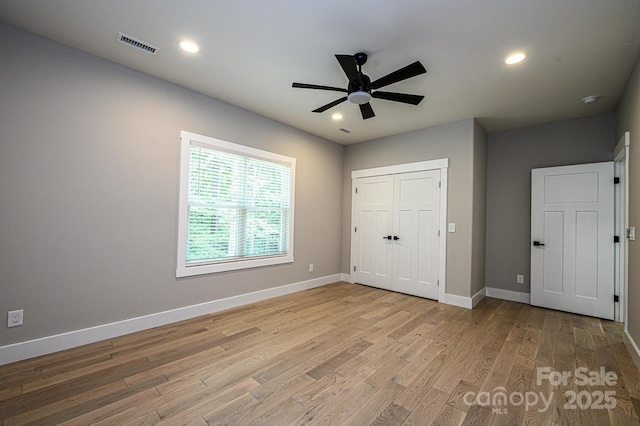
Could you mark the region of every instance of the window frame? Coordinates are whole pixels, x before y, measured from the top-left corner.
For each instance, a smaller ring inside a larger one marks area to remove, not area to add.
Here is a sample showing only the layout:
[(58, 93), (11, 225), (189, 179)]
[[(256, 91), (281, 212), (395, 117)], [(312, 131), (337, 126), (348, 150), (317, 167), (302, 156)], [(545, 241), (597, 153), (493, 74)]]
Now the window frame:
[[(294, 233), (295, 181), (296, 159), (282, 155), (185, 131), (181, 131), (180, 168), (178, 230), (178, 241), (176, 278), (253, 268), (294, 262)], [(209, 149), (286, 165), (290, 168), (290, 196), (288, 244), (288, 251), (284, 254), (263, 256), (244, 259), (236, 258), (225, 260), (187, 264), (188, 218), (189, 173), (190, 147), (193, 142)]]

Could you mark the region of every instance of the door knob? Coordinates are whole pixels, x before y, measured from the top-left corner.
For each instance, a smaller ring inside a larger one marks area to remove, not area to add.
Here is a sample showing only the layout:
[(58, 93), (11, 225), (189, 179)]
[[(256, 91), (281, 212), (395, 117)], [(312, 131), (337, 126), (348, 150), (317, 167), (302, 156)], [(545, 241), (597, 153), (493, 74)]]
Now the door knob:
[(538, 247), (545, 246), (545, 244), (543, 243), (538, 242), (540, 241), (533, 241), (533, 246)]
[(393, 236), (393, 240), (397, 241), (397, 240), (401, 239), (397, 236)]
[(386, 236), (381, 237), (384, 239), (391, 240), (392, 238), (392, 236), (390, 235)]

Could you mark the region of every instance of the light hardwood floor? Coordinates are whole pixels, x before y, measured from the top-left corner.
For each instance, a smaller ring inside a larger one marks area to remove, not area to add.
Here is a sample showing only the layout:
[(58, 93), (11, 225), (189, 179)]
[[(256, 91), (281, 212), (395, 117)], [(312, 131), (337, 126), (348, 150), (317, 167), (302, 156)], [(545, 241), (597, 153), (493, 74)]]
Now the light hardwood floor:
[[(523, 304), (487, 298), (471, 311), (423, 299), (353, 284), (337, 283), (122, 337), (0, 367), (0, 425), (104, 424), (285, 425), (319, 424), (332, 425), (449, 425), (466, 424), (613, 425), (640, 424), (640, 375), (622, 342), (622, 329), (618, 323), (532, 307)], [(576, 383), (576, 371), (585, 373), (603, 370), (618, 375), (608, 383)], [(538, 381), (538, 368), (546, 368), (553, 378), (565, 371), (573, 373), (566, 383), (553, 387), (549, 380)], [(571, 391), (577, 397), (571, 410)], [(614, 409), (598, 408), (615, 403)], [(506, 395), (506, 404), (498, 398)]]

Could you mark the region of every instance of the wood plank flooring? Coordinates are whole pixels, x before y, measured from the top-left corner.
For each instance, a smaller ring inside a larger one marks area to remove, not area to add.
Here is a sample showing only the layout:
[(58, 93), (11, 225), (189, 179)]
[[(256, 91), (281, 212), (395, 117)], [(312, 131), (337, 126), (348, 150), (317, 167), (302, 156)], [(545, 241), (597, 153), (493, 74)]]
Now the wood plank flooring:
[[(466, 424), (489, 425), (638, 425), (640, 410), (640, 375), (622, 342), (622, 327), (618, 323), (532, 307), (523, 304), (487, 298), (471, 311), (423, 299), (349, 283), (337, 283), (122, 337), (0, 367), (0, 425), (154, 425), (455, 425)], [(601, 370), (617, 376), (605, 383), (594, 375)], [(573, 375), (564, 382), (560, 378), (564, 371)], [(540, 379), (539, 371), (545, 371), (549, 379)]]

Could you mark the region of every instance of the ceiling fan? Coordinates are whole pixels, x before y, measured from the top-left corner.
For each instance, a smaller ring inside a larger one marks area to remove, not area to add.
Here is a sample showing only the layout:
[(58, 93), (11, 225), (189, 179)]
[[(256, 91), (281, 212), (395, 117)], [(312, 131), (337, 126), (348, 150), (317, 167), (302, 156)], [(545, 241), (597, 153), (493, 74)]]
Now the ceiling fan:
[(389, 85), (425, 73), (427, 69), (418, 61), (413, 63), (386, 75), (372, 82), (368, 76), (362, 73), (362, 66), (367, 62), (367, 53), (360, 52), (353, 55), (335, 55), (349, 81), (347, 89), (335, 87), (293, 82), (292, 87), (343, 92), (348, 95), (313, 110), (313, 112), (321, 113), (347, 100), (355, 104), (359, 105), (363, 119), (373, 118), (375, 114), (369, 102), (373, 98), (418, 105), (425, 96), (392, 92), (380, 91), (376, 90)]

